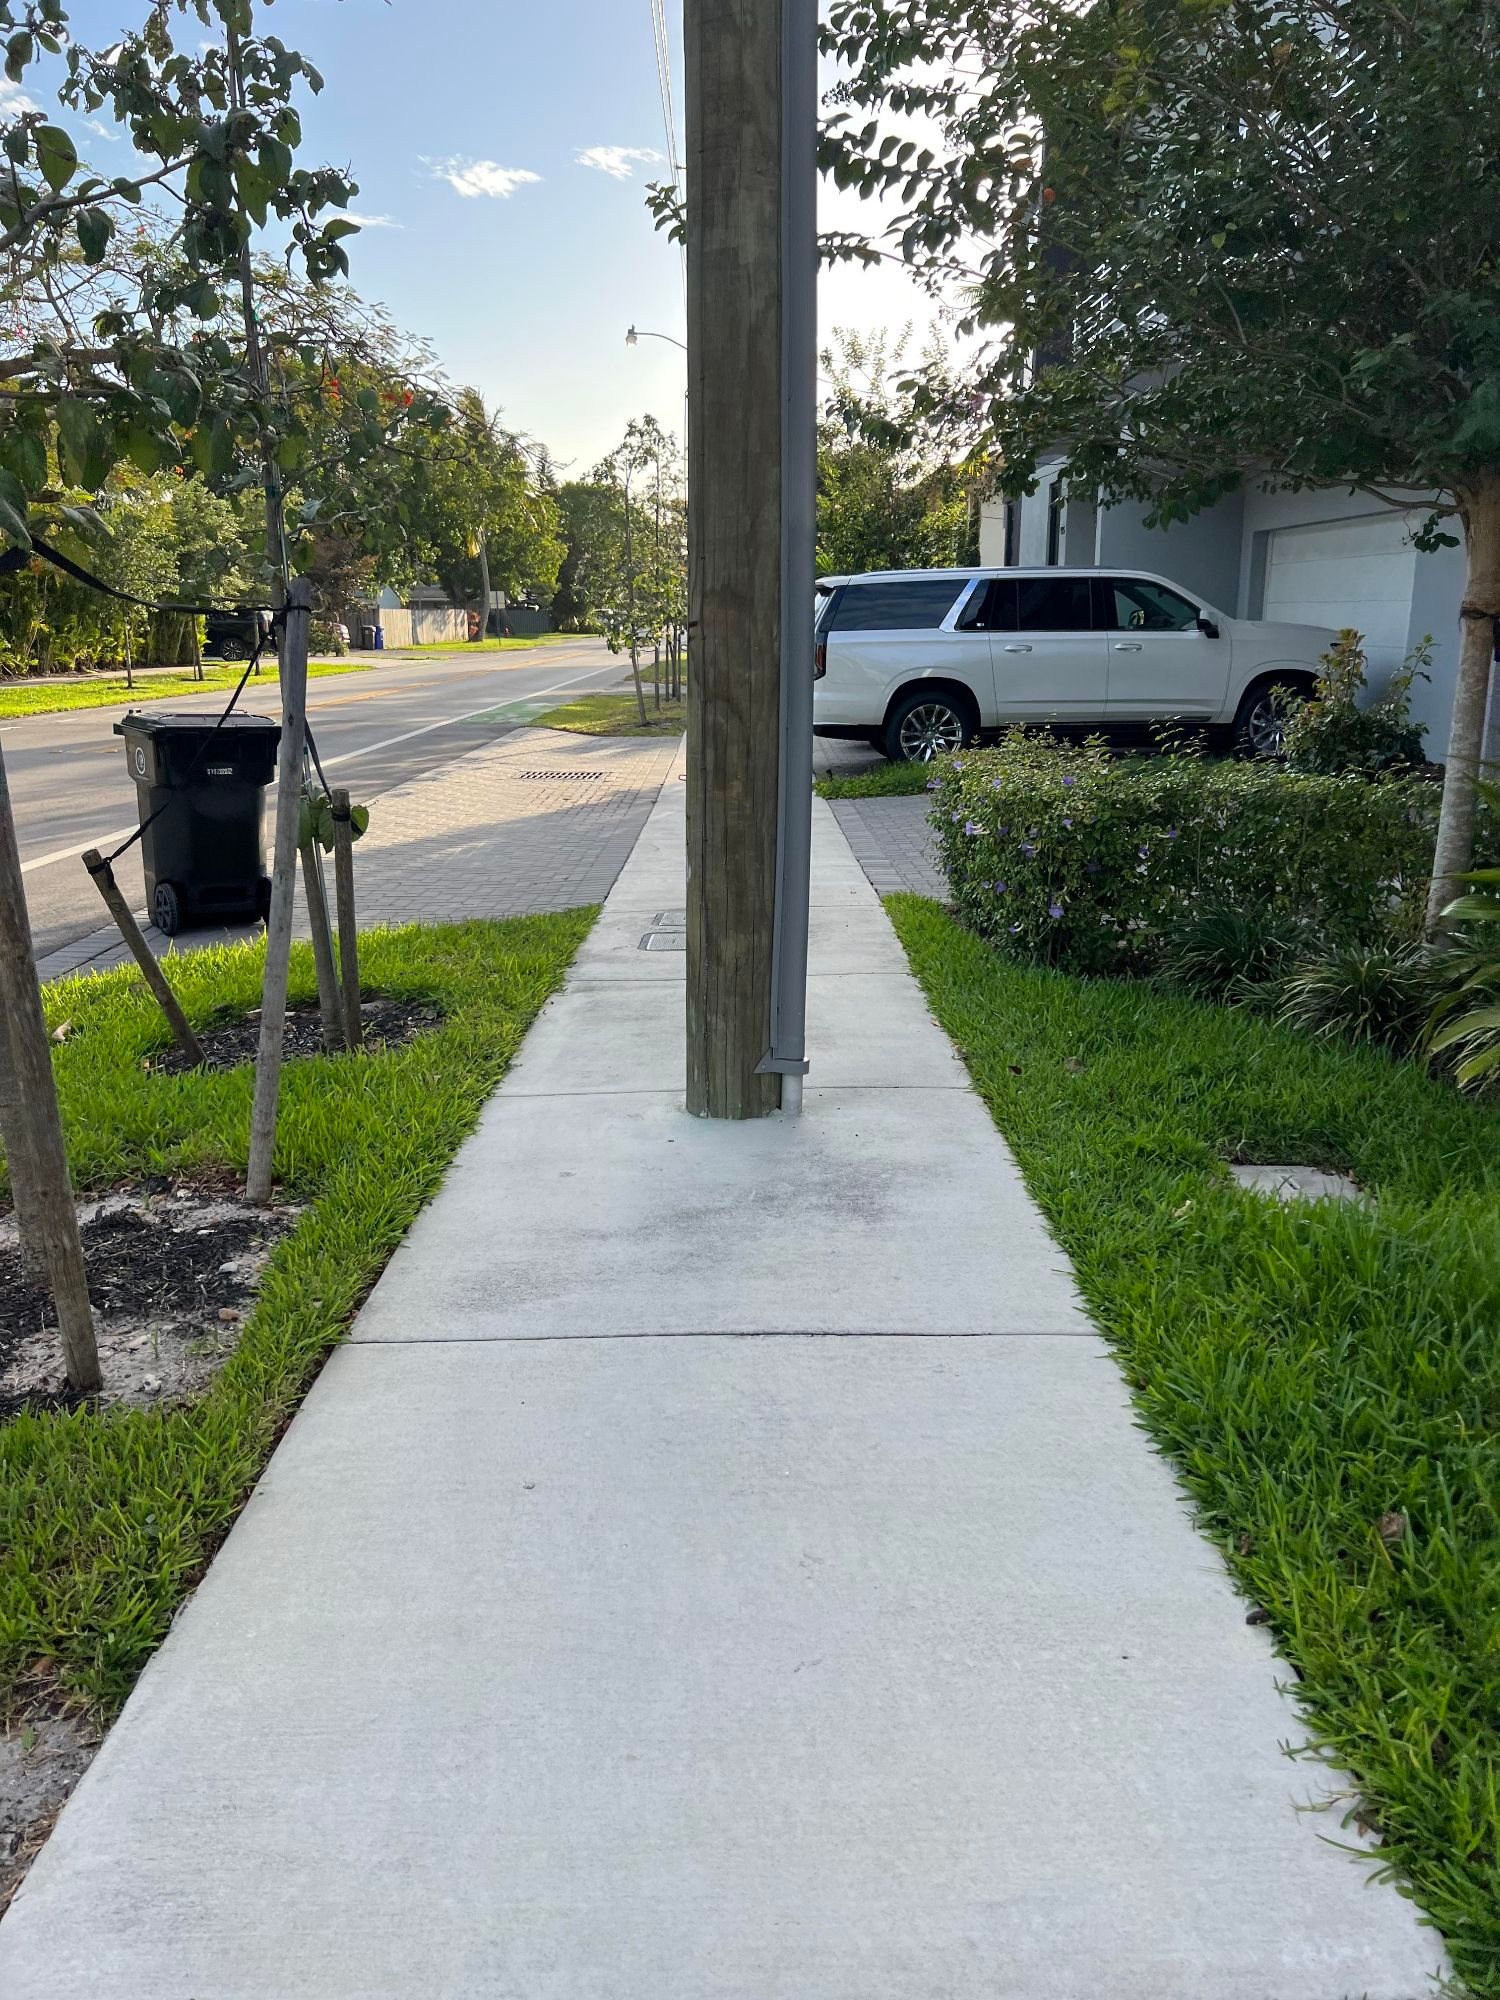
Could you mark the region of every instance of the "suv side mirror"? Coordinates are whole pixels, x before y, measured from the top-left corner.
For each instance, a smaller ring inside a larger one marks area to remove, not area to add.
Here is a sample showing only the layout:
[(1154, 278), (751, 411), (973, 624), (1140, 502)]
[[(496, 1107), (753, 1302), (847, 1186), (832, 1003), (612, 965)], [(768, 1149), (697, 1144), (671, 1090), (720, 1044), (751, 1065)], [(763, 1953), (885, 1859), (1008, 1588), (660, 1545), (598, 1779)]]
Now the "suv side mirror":
[(1196, 621), (1198, 630), (1206, 637), (1210, 639), (1218, 639), (1220, 635), (1220, 627), (1216, 622), (1204, 616), (1200, 615)]

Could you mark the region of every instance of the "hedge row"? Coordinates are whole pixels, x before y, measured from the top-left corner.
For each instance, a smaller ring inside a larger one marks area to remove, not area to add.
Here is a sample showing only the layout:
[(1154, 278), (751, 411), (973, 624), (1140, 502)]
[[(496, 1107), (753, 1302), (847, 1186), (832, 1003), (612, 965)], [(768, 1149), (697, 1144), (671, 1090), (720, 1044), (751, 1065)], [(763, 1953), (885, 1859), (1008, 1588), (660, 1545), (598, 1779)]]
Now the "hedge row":
[(1427, 780), (1298, 774), (1259, 763), (1209, 762), (1194, 756), (1118, 759), (1099, 743), (1071, 744), (1016, 732), (996, 748), (955, 758), (932, 779), (934, 825), (955, 908), (967, 925), (1020, 956), (1085, 974), (1138, 973), (1154, 969), (1173, 930), (1199, 904), (1218, 903), (1298, 920), (1317, 938), (1353, 941), (1374, 936), (1419, 911), (1425, 896), (1439, 808), (1439, 788)]

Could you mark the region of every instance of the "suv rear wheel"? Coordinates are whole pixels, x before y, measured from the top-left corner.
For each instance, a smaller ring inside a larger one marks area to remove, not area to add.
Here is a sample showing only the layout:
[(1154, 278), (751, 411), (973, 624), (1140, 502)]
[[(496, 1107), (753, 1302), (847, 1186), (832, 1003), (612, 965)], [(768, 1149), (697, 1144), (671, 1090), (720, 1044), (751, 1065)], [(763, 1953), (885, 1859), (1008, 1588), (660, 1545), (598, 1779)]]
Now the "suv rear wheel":
[(1234, 747), (1239, 756), (1248, 760), (1275, 760), (1284, 754), (1286, 721), (1291, 710), (1304, 704), (1309, 697), (1309, 689), (1304, 682), (1289, 677), (1260, 683), (1248, 690), (1241, 702), (1233, 730)]
[(972, 715), (959, 699), (943, 690), (914, 690), (895, 703), (886, 722), (881, 745), (889, 761), (926, 763), (961, 750), (974, 734)]

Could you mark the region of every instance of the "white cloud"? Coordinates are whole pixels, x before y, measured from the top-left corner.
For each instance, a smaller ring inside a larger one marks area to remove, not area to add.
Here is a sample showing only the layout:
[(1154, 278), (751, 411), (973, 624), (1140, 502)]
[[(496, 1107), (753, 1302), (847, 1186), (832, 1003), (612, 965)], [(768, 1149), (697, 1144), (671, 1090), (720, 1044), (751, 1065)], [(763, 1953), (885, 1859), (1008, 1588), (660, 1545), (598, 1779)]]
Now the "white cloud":
[(665, 156), (655, 149), (604, 145), (581, 149), (576, 155), (576, 164), (599, 171), (619, 180), (631, 179), (636, 165), (666, 164)]
[(434, 177), (445, 181), (461, 196), (468, 198), (489, 197), (499, 199), (509, 198), (521, 185), (538, 183), (542, 177), (526, 169), (506, 168), (487, 160), (472, 161), (456, 158), (444, 161), (424, 161)]
[(361, 229), (403, 229), (405, 226), (389, 215), (370, 215), (347, 210), (339, 212), (349, 220), (359, 225)]
[(35, 112), (39, 108), (31, 97), (16, 83), (7, 78), (0, 77), (0, 118), (17, 118), (29, 112)]
[(111, 143), (117, 142), (119, 137), (118, 132), (112, 130), (97, 119), (89, 119), (85, 121), (88, 130), (97, 136)]

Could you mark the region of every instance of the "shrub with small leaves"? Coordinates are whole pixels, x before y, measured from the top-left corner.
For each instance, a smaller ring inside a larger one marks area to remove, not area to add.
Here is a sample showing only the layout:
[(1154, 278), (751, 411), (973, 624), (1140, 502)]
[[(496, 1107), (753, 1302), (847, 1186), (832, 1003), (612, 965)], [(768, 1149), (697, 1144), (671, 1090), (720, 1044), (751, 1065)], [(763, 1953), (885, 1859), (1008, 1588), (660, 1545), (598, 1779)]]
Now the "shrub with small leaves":
[(1411, 719), (1410, 702), (1414, 679), (1429, 677), (1430, 639), (1412, 652), (1375, 699), (1362, 703), (1360, 698), (1367, 688), (1367, 658), (1358, 632), (1345, 629), (1322, 659), (1313, 700), (1295, 705), (1287, 715), (1284, 742), (1287, 765), (1294, 771), (1332, 775), (1355, 773), (1371, 777), (1422, 765), (1424, 727)]
[(967, 925), (1018, 956), (1091, 975), (1156, 971), (1179, 925), (1207, 903), (1257, 911), (1276, 924), (1299, 922), (1314, 936), (1354, 941), (1382, 935), (1402, 909), (1419, 908), (1426, 889), (1439, 803), (1439, 788), (1419, 778), (1370, 783), (1360, 777), (1292, 773), (1264, 764), (1207, 762), (1198, 758), (1117, 759), (1098, 741), (1072, 745), (1044, 735), (1013, 732), (998, 748), (954, 757), (933, 778), (933, 824), (955, 907)]

